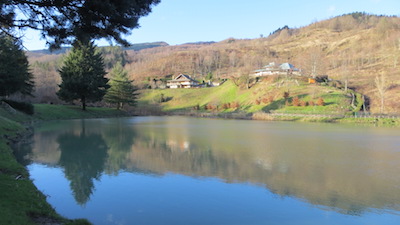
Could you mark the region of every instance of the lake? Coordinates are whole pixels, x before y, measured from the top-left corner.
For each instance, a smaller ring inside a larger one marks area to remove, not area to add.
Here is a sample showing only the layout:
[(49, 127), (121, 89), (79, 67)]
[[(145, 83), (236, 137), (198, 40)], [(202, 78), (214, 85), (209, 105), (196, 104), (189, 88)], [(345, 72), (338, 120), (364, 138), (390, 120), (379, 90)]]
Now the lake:
[(180, 117), (135, 117), (127, 118), (57, 121), (42, 123), (36, 126), (30, 142), (19, 146), (16, 155), (19, 161), (27, 166), (35, 185), (48, 197), (48, 201), (60, 214), (69, 218), (86, 218), (94, 224), (136, 224), (211, 225), (255, 224), (283, 225), (290, 224), (347, 225), (389, 225), (400, 224), (400, 129), (330, 124), (226, 120)]

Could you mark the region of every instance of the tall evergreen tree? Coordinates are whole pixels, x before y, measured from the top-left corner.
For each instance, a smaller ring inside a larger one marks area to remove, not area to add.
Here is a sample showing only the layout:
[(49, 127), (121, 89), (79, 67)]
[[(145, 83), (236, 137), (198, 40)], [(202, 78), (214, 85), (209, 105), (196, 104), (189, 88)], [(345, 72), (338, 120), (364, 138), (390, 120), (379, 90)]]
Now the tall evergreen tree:
[(122, 109), (125, 104), (135, 105), (138, 93), (137, 92), (138, 89), (133, 85), (133, 80), (129, 80), (127, 72), (122, 67), (121, 63), (117, 63), (113, 68), (111, 72), (110, 71), (111, 78), (110, 82), (109, 82), (111, 86), (108, 90), (104, 98), (106, 102), (112, 103), (117, 105), (117, 109)]
[(26, 56), (24, 52), (21, 48), (19, 42), (13, 38), (3, 33), (0, 33), (0, 96), (8, 96), (18, 92), (24, 95), (31, 95), (34, 86), (33, 77), (29, 70), (29, 64)]
[(76, 41), (73, 46), (72, 50), (66, 58), (60, 72), (62, 83), (59, 85), (60, 89), (57, 93), (60, 99), (69, 102), (76, 100), (80, 100), (82, 104), (82, 109), (86, 111), (86, 102), (92, 102), (101, 101), (107, 90), (110, 87), (107, 83), (108, 79), (104, 77), (106, 74), (104, 67), (103, 59), (100, 53), (96, 53), (94, 44), (91, 42), (83, 43), (79, 41)]

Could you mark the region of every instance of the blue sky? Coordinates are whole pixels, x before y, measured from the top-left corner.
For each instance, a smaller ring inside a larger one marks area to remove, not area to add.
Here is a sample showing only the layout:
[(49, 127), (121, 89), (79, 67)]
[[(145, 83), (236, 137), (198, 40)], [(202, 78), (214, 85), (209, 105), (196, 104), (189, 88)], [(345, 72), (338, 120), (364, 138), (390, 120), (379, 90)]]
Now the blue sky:
[[(133, 30), (131, 35), (125, 38), (132, 43), (164, 41), (171, 45), (175, 45), (189, 42), (206, 41), (220, 41), (231, 37), (236, 38), (258, 38), (261, 34), (265, 36), (280, 27), (287, 25), (291, 27), (300, 27), (308, 25), (313, 22), (330, 18), (335, 16), (358, 11), (376, 14), (393, 15), (400, 16), (400, 0), (276, 0), (272, 1), (267, 0), (161, 0), (161, 3), (154, 7), (152, 13), (140, 19), (140, 28)], [(46, 48), (44, 40), (39, 40), (39, 35), (32, 31), (28, 31), (23, 45), (29, 50), (42, 49)], [(108, 45), (107, 41), (97, 41), (98, 46)]]

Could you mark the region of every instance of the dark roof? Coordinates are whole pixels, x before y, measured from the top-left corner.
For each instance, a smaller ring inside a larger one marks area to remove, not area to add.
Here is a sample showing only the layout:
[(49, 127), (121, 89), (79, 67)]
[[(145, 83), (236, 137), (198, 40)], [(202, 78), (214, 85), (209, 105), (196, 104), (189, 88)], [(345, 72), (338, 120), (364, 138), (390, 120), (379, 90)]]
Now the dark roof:
[(196, 83), (200, 83), (199, 82), (193, 79), (188, 75), (182, 74), (179, 75), (171, 80), (166, 81), (168, 82), (172, 82), (172, 83), (184, 81), (191, 81)]
[[(172, 80), (179, 80), (177, 79), (182, 80), (189, 80), (197, 82), (196, 80), (192, 79), (189, 75), (181, 74), (179, 75)], [(183, 79), (180, 77), (185, 77)]]

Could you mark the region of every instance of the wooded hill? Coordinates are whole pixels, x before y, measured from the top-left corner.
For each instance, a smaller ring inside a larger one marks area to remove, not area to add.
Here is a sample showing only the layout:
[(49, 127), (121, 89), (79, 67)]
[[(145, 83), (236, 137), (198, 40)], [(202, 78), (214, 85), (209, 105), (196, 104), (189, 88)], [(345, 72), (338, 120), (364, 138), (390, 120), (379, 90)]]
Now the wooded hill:
[[(248, 77), (254, 70), (259, 69), (271, 62), (281, 63), (288, 62), (301, 69), (303, 76), (318, 75), (327, 75), (333, 79), (338, 80), (366, 96), (370, 101), (370, 108), (372, 112), (380, 112), (381, 98), (376, 83), (376, 78), (384, 76), (386, 82), (383, 90), (386, 113), (400, 112), (400, 67), (399, 63), (400, 49), (400, 18), (394, 17), (370, 15), (365, 13), (351, 13), (315, 23), (301, 28), (290, 28), (286, 26), (273, 32), (268, 36), (256, 39), (239, 39), (229, 38), (223, 41), (215, 43), (197, 43), (149, 48), (138, 51), (116, 47), (102, 48), (108, 69), (116, 61), (123, 61), (130, 76), (141, 87), (151, 86), (154, 79), (159, 80), (171, 75), (182, 73), (188, 74), (198, 80), (240, 77)], [(36, 92), (37, 100), (42, 102), (51, 101), (56, 102), (55, 91), (60, 80), (57, 70), (61, 64), (62, 55), (30, 55), (30, 59), (38, 87)]]

